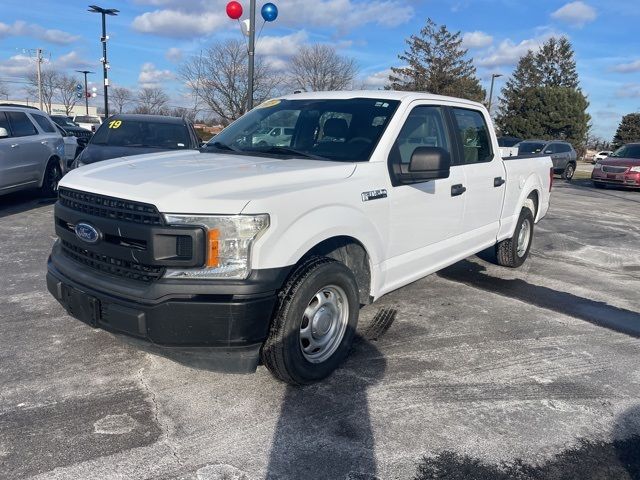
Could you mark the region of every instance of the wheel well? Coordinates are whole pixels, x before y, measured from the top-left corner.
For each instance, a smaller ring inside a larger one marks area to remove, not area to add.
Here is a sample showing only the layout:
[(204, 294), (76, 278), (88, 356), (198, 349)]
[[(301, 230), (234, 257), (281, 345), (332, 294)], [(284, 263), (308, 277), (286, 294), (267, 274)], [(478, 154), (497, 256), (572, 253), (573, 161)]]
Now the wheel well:
[(538, 216), (537, 215), (539, 204), (539, 195), (536, 189), (530, 193), (530, 195), (526, 198), (532, 200), (534, 207), (533, 215), (534, 219)]
[(332, 258), (345, 264), (354, 274), (359, 290), (360, 303), (364, 305), (371, 303), (370, 293), (371, 275), (370, 260), (367, 251), (361, 243), (352, 237), (344, 236), (339, 236), (327, 239), (315, 246), (310, 250), (300, 259), (299, 263), (311, 256), (322, 256)]
[(48, 160), (42, 173), (41, 181), (40, 183), (40, 187), (42, 187), (46, 173), (46, 171), (49, 165), (52, 161), (57, 161), (61, 170), (62, 174), (65, 171), (62, 159), (56, 155), (52, 155)]

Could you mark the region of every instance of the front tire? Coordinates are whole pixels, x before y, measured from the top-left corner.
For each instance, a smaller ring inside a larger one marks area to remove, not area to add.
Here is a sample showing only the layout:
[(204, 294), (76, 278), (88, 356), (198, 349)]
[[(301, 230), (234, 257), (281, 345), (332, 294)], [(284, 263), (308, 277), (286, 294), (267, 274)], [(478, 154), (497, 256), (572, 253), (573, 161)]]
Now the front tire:
[(575, 173), (575, 165), (571, 163), (569, 163), (565, 168), (564, 172), (562, 174), (562, 178), (568, 181), (571, 181)]
[(293, 385), (301, 385), (313, 383), (328, 376), (341, 364), (348, 354), (353, 342), (359, 314), (359, 304), (358, 289), (354, 275), (346, 265), (326, 257), (312, 257), (297, 268), (280, 293), (278, 305), (271, 327), (269, 335), (261, 351), (262, 362), (276, 378)]
[(513, 237), (499, 242), (496, 246), (496, 256), (498, 264), (504, 266), (512, 268), (520, 267), (525, 261), (528, 256), (531, 246), (533, 238), (534, 220), (533, 213), (528, 207), (524, 207), (519, 217)]
[(62, 177), (62, 171), (60, 166), (60, 162), (56, 159), (51, 159), (48, 163), (45, 172), (41, 189), (40, 190), (42, 197), (49, 198), (56, 197), (58, 189), (58, 184)]

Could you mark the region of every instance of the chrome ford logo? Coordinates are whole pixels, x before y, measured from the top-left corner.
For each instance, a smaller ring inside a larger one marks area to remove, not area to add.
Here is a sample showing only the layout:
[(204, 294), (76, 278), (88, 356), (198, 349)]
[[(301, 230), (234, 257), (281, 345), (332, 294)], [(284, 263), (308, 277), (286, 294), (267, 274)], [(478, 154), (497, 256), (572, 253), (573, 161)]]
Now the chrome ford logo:
[(87, 243), (95, 244), (99, 241), (101, 236), (99, 231), (91, 225), (87, 223), (83, 222), (76, 224), (74, 230), (77, 237), (81, 240)]

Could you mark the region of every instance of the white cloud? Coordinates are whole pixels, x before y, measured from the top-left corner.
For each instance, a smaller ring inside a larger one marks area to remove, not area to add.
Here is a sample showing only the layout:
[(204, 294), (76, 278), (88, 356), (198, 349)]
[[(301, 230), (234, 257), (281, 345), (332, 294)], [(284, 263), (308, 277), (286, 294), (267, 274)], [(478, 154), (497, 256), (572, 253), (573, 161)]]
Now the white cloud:
[[(393, 27), (407, 22), (414, 17), (414, 8), (400, 0), (316, 0), (312, 2), (308, 0), (280, 0), (278, 4), (279, 12), (278, 25), (301, 27), (317, 26), (333, 28), (344, 32), (368, 24), (374, 24), (386, 27)], [(134, 19), (132, 27), (139, 32), (171, 37), (192, 38), (213, 33), (224, 28), (236, 28), (236, 24), (227, 17), (224, 8), (226, 1), (220, 0), (213, 0), (206, 2), (191, 0), (138, 0), (137, 3), (155, 6), (159, 9), (141, 14)], [(244, 18), (248, 17), (245, 10)]]
[(626, 84), (616, 91), (616, 96), (620, 98), (640, 98), (640, 83), (629, 83), (631, 84)]
[(308, 34), (304, 31), (297, 31), (299, 32), (284, 36), (265, 36), (259, 39), (256, 45), (256, 51), (261, 54), (283, 56), (292, 56), (296, 54), (302, 45), (306, 43), (308, 39)]
[(82, 68), (93, 67), (97, 64), (88, 61), (81, 56), (77, 51), (71, 51), (66, 54), (60, 56), (52, 62), (54, 67), (61, 69), (77, 69)]
[(481, 67), (492, 68), (502, 66), (511, 66), (517, 64), (520, 58), (525, 55), (530, 50), (535, 50), (539, 49), (542, 43), (553, 36), (552, 34), (548, 34), (537, 38), (524, 40), (516, 44), (512, 40), (508, 39), (501, 42), (497, 47), (493, 47), (488, 50), (484, 56), (476, 59), (475, 64)]
[(493, 37), (481, 31), (475, 31), (473, 32), (468, 32), (463, 35), (462, 42), (463, 47), (468, 49), (483, 48), (490, 46), (493, 42)]
[(6, 60), (0, 62), (0, 75), (12, 77), (24, 77), (33, 72), (35, 72), (35, 62), (27, 55), (19, 54), (14, 56), (13, 56)]
[(170, 61), (174, 62), (178, 62), (182, 60), (184, 55), (184, 53), (180, 48), (174, 47), (170, 47), (165, 53), (165, 58)]
[(75, 42), (80, 39), (80, 37), (60, 30), (52, 29), (46, 29), (39, 25), (35, 24), (28, 24), (23, 21), (16, 21), (12, 24), (7, 24), (0, 22), (0, 38), (4, 38), (18, 36), (32, 37), (51, 43), (63, 45), (69, 44)]
[(551, 14), (553, 19), (565, 22), (573, 26), (581, 27), (588, 23), (592, 22), (598, 17), (595, 9), (581, 1), (574, 1), (565, 5)]
[(392, 73), (392, 70), (389, 68), (372, 74), (366, 77), (363, 81), (363, 88), (368, 89), (381, 89), (389, 83), (389, 77)]
[(176, 10), (155, 10), (157, 11), (145, 13), (135, 18), (132, 24), (133, 28), (138, 31), (143, 33), (147, 33), (170, 37), (187, 38), (210, 34), (224, 26), (229, 20), (224, 13), (205, 12), (195, 13), (187, 13)]
[(172, 80), (175, 78), (175, 74), (169, 70), (159, 70), (153, 63), (147, 62), (142, 65), (138, 80), (141, 87), (159, 87), (163, 82)]
[(617, 65), (612, 68), (613, 71), (621, 73), (632, 73), (640, 71), (640, 60), (637, 60), (632, 62), (623, 64)]

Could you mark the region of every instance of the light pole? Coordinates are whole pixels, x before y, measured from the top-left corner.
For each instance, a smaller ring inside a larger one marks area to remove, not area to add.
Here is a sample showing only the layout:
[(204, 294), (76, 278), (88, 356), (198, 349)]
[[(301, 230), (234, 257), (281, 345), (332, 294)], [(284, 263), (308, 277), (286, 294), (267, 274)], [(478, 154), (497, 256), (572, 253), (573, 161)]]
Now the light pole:
[(254, 76), (255, 54), (255, 34), (256, 30), (255, 26), (256, 12), (256, 0), (250, 0), (250, 13), (249, 36), (248, 63), (248, 92), (247, 111), (253, 110), (254, 84)]
[(88, 103), (89, 93), (88, 95), (87, 75), (90, 74), (94, 74), (95, 72), (88, 71), (84, 70), (80, 71), (81, 70), (76, 70), (76, 72), (84, 74), (84, 93), (85, 101), (86, 113), (87, 117), (89, 114)]
[(104, 84), (104, 111), (105, 119), (109, 117), (108, 104), (108, 85), (109, 87), (108, 73), (109, 65), (107, 59), (107, 43), (108, 37), (106, 33), (106, 15), (115, 16), (120, 12), (116, 9), (106, 9), (91, 4), (88, 11), (94, 13), (100, 13), (102, 18), (102, 35), (101, 40), (103, 48), (103, 55), (102, 59)]
[(500, 74), (492, 74), (491, 79), (491, 83), (489, 99), (488, 106), (489, 115), (491, 116), (492, 97), (493, 97), (494, 84), (495, 78), (498, 78), (504, 75)]

